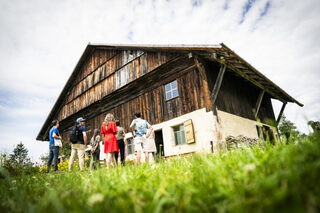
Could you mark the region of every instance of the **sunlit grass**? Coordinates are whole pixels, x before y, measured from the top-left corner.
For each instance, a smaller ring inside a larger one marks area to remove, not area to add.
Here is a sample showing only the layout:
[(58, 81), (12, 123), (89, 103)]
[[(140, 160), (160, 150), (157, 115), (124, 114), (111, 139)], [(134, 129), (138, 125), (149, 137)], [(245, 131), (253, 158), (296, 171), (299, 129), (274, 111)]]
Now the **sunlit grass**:
[(288, 145), (280, 143), (274, 146), (268, 144), (263, 148), (255, 147), (251, 149), (243, 149), (230, 152), (222, 152), (216, 155), (208, 154), (176, 159), (151, 165), (130, 165), (108, 169), (103, 168), (96, 171), (88, 170), (81, 172), (77, 170), (69, 172), (15, 176), (6, 175), (0, 182), (1, 209), (5, 212), (99, 212), (183, 212), (260, 212), (316, 212), (320, 207), (320, 187), (319, 183), (320, 175), (320, 142), (319, 138), (310, 137)]

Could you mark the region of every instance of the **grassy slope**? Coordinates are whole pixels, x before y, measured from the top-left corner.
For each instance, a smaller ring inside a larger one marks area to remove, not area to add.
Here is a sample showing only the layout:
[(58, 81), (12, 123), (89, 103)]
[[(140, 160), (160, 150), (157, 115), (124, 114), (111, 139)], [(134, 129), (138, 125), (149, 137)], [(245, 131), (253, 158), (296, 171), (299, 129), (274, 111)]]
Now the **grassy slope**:
[(217, 155), (208, 155), (177, 159), (166, 163), (160, 163), (155, 165), (127, 166), (106, 170), (77, 172), (56, 174), (38, 174), (34, 176), (7, 177), (0, 180), (0, 210), (23, 212), (94, 212), (103, 210), (129, 212), (164, 212), (194, 211), (211, 212), (275, 212), (293, 212), (320, 211), (320, 142), (319, 138), (311, 138), (295, 144), (285, 145), (268, 146), (264, 149), (255, 148), (250, 150), (238, 150), (231, 152), (224, 152)]

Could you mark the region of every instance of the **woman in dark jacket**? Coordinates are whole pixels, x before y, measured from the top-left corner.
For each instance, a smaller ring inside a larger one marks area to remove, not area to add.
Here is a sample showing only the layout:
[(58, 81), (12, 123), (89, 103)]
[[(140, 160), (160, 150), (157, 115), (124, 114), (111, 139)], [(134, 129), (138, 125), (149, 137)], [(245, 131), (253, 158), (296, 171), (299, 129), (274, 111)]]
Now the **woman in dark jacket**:
[[(116, 135), (117, 140), (119, 149), (120, 151), (120, 156), (121, 164), (124, 165), (125, 165), (125, 145), (126, 147), (125, 138), (125, 133), (124, 128), (120, 126), (120, 121), (118, 120), (116, 120), (116, 123), (118, 131)], [(115, 157), (117, 161), (118, 159), (118, 153), (115, 153)]]

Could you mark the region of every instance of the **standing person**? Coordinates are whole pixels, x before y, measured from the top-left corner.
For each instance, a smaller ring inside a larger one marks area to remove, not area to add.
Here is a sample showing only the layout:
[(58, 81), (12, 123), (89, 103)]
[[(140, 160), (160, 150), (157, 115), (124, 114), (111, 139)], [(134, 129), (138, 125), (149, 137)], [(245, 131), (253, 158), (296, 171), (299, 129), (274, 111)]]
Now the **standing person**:
[(71, 150), (71, 154), (69, 162), (69, 171), (71, 171), (73, 166), (74, 160), (76, 156), (76, 152), (78, 154), (80, 171), (81, 170), (83, 170), (85, 166), (85, 162), (84, 158), (85, 152), (85, 148), (87, 145), (87, 138), (85, 126), (85, 119), (84, 119), (81, 117), (79, 117), (76, 121), (76, 123), (74, 131), (77, 138), (77, 140), (76, 141), (72, 141)]
[(117, 141), (115, 134), (117, 134), (118, 131), (113, 114), (109, 113), (108, 113), (105, 118), (105, 120), (101, 128), (101, 134), (104, 135), (104, 152), (106, 153), (107, 157), (107, 168), (109, 168), (111, 162), (115, 163), (116, 165), (115, 158), (115, 153), (120, 151), (119, 150), (119, 149)]
[[(155, 143), (155, 136), (154, 131), (151, 127), (150, 129), (149, 127), (147, 135), (148, 135), (150, 136), (146, 138), (146, 142), (144, 148), (144, 150), (147, 154), (148, 152), (148, 157), (150, 152), (151, 154), (152, 152), (153, 159), (153, 161), (157, 152), (156, 146)], [(150, 159), (149, 160), (150, 162)]]
[[(150, 137), (151, 131), (150, 131), (147, 136), (147, 130), (149, 127), (152, 131), (153, 129), (149, 123), (145, 120), (141, 118), (141, 114), (140, 112), (136, 112), (135, 114), (135, 118), (132, 122), (130, 126), (130, 127), (132, 130), (133, 135), (134, 139), (135, 151), (137, 151), (137, 163), (140, 164), (141, 158), (141, 152), (144, 152), (144, 146), (146, 142), (146, 138)], [(149, 159), (148, 152), (145, 152), (146, 159), (145, 157), (145, 159), (148, 164)]]
[(62, 138), (59, 133), (58, 129), (59, 125), (59, 121), (57, 120), (53, 120), (52, 123), (53, 127), (50, 129), (49, 134), (49, 140), (50, 138), (49, 145), (49, 156), (47, 164), (47, 172), (49, 173), (52, 161), (53, 159), (54, 163), (54, 169), (57, 173), (59, 171), (58, 168), (58, 162), (59, 150), (59, 146), (55, 146), (55, 142), (54, 139), (59, 139), (61, 140)]
[(90, 167), (96, 169), (98, 165), (99, 167), (100, 165), (100, 144), (101, 138), (99, 133), (100, 133), (99, 129), (95, 129), (94, 132), (94, 134), (90, 141), (91, 149), (91, 158), (92, 158)]
[[(118, 120), (116, 120), (116, 124), (118, 131), (116, 135), (116, 137), (119, 149), (120, 149), (120, 156), (121, 164), (124, 165), (125, 165), (125, 146), (126, 144), (124, 140), (125, 134), (124, 128), (120, 126), (120, 121)], [(115, 158), (117, 161), (118, 157), (118, 153), (115, 153)]]

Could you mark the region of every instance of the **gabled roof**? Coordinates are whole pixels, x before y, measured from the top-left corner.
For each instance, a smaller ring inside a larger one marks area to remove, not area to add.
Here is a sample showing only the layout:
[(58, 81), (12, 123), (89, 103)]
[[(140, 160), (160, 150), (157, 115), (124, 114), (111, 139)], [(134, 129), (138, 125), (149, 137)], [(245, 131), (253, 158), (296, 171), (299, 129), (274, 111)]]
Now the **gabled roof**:
[[(223, 43), (214, 45), (183, 45), (185, 44), (177, 45), (147, 45), (113, 44), (89, 43), (87, 47), (95, 48), (100, 49), (109, 49), (128, 50), (132, 49), (136, 50), (157, 51), (168, 51), (185, 53), (192, 52), (201, 55), (205, 56), (209, 59), (217, 61), (221, 63), (226, 62), (228, 66), (229, 70), (233, 71), (242, 77), (248, 80), (260, 88), (265, 90), (271, 94), (274, 98), (278, 99), (283, 102), (292, 102), (297, 104), (300, 106), (304, 105), (292, 97), (269, 79), (261, 73), (246, 61), (229, 48)], [(224, 58), (223, 62), (216, 56), (223, 56)]]
[(202, 56), (210, 60), (216, 61), (220, 63), (226, 63), (229, 70), (251, 82), (258, 87), (264, 90), (274, 98), (279, 100), (285, 103), (290, 102), (298, 104), (300, 106), (304, 106), (302, 104), (288, 94), (256, 69), (224, 44), (223, 43), (215, 45), (141, 45), (119, 44), (111, 44), (89, 43), (82, 54), (72, 73), (49, 114), (38, 135), (36, 140), (44, 140), (41, 136), (47, 132), (51, 122), (54, 118), (54, 115), (59, 112), (65, 97), (73, 85), (75, 79), (82, 66), (90, 55), (97, 49), (124, 50), (134, 50), (155, 51), (159, 52), (161, 51), (181, 53), (191, 53)]

